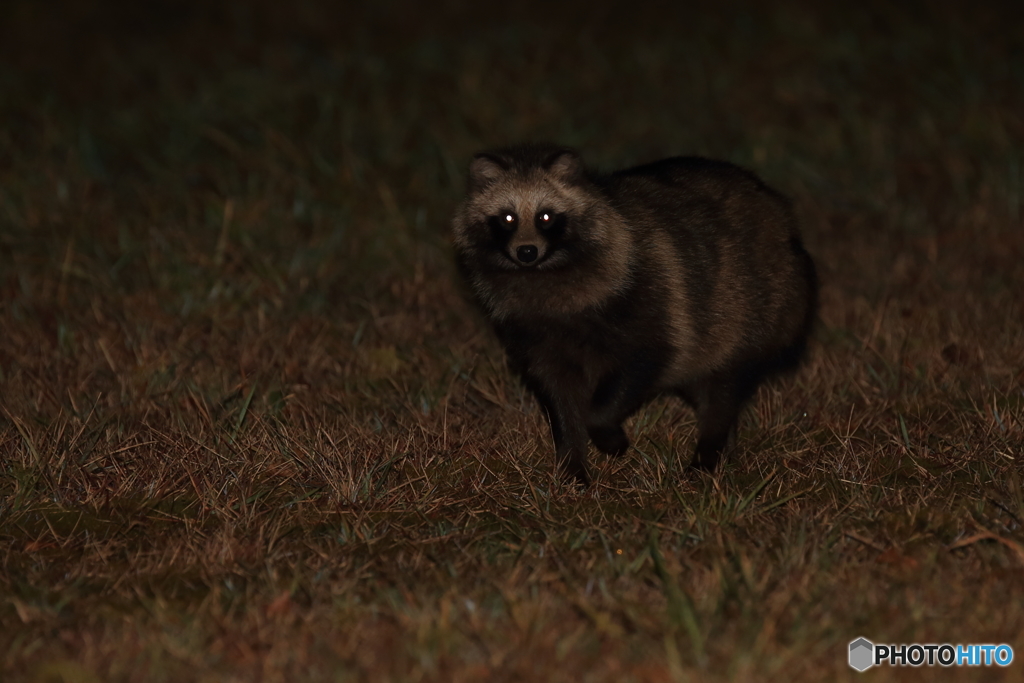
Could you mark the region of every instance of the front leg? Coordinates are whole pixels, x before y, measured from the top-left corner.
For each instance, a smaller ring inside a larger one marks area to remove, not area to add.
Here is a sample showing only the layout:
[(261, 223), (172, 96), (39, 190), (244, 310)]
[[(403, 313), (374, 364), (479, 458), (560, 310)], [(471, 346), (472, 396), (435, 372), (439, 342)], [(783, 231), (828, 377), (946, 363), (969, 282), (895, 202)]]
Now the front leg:
[(594, 385), (587, 372), (587, 364), (581, 356), (582, 349), (572, 345), (567, 348), (553, 343), (550, 330), (506, 323), (495, 327), (506, 348), (511, 369), (523, 379), (527, 387), (539, 401), (548, 419), (556, 451), (556, 459), (562, 479), (586, 487), (591, 481), (587, 468), (588, 439), (586, 418)]
[(561, 478), (567, 482), (574, 482), (584, 488), (590, 485), (591, 480), (587, 467), (588, 438), (583, 409), (585, 404), (574, 392), (554, 392), (531, 382), (531, 387), (545, 411), (549, 422), (556, 452), (556, 458)]

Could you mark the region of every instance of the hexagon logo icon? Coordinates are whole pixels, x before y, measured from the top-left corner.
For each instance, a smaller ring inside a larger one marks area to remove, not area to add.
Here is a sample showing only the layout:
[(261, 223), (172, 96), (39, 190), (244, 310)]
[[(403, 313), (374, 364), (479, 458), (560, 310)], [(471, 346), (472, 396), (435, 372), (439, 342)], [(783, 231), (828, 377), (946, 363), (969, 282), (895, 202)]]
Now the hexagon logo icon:
[(873, 665), (873, 644), (862, 636), (849, 644), (849, 665), (857, 671), (862, 672), (869, 668)]

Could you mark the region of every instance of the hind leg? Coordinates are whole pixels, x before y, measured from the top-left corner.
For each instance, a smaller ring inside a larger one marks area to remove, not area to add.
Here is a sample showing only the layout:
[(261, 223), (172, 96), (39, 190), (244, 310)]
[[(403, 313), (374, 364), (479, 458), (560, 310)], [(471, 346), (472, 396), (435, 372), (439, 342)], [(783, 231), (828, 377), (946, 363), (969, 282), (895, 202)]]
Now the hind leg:
[(705, 471), (713, 471), (721, 460), (730, 457), (735, 449), (737, 423), (739, 414), (744, 398), (743, 394), (737, 390), (736, 382), (720, 378), (705, 381), (701, 386), (686, 392), (687, 398), (691, 399), (697, 413), (698, 437), (694, 458), (690, 464), (692, 468)]
[(710, 417), (702, 422), (694, 457), (690, 465), (694, 469), (711, 472), (715, 470), (719, 463), (732, 457), (735, 451), (738, 412), (734, 413), (731, 425), (725, 426), (721, 416)]

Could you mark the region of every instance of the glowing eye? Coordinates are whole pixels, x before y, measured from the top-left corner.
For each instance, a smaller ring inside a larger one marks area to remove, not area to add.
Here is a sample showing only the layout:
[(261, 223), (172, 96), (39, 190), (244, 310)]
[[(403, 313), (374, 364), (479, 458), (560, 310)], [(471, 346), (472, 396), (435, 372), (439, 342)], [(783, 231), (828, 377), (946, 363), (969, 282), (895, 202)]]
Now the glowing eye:
[(505, 221), (508, 223), (513, 223), (515, 220), (515, 216), (512, 214), (506, 214), (505, 217)]
[(550, 214), (546, 213), (543, 213), (540, 219), (544, 222), (549, 222), (551, 219)]

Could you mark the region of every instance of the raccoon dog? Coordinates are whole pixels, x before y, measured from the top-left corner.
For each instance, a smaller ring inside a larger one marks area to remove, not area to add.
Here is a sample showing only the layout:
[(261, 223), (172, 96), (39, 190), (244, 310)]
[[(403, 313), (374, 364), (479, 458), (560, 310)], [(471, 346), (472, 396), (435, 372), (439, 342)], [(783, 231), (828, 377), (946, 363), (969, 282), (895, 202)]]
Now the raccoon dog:
[(458, 266), (505, 348), (510, 364), (546, 411), (562, 475), (586, 486), (590, 480), (587, 467), (588, 438), (602, 452), (620, 456), (630, 444), (621, 424), (657, 394), (674, 393), (695, 409), (699, 433), (692, 466), (709, 471), (733, 448), (739, 410), (767, 375), (797, 365), (816, 311), (816, 268), (803, 246), (789, 202), (749, 172), (728, 163), (693, 157), (672, 158), (604, 175), (587, 170), (574, 150), (548, 145), (524, 145), (478, 154), (470, 164), (468, 195), (453, 218), (454, 242)]

